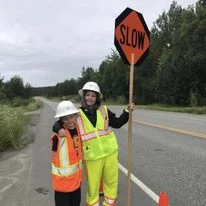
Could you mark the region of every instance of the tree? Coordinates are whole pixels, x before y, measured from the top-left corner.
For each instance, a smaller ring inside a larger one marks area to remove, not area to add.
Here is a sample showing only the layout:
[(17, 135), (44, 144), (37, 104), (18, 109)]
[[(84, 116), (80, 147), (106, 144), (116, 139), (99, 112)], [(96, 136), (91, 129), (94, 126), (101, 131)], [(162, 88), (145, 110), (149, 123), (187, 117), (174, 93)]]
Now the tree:
[(17, 75), (17, 76), (12, 77), (10, 80), (5, 83), (5, 94), (7, 98), (11, 99), (18, 96), (19, 97), (23, 97), (24, 95), (24, 88), (23, 79), (21, 78)]
[(117, 51), (112, 50), (111, 54), (107, 56), (105, 60), (100, 64), (99, 71), (99, 76), (101, 76), (100, 81), (100, 85), (105, 98), (112, 98), (116, 100), (117, 98), (122, 97), (124, 98), (122, 99), (128, 99), (128, 83), (129, 71), (129, 67), (123, 63), (118, 54)]
[(182, 10), (179, 22), (181, 22), (176, 29), (174, 33), (171, 33), (172, 41), (169, 47), (164, 49), (164, 51), (160, 57), (157, 75), (158, 73), (159, 101), (165, 103), (183, 105), (187, 105), (191, 103), (190, 98), (196, 96), (198, 104), (203, 104), (205, 96), (205, 92), (206, 72), (204, 68), (206, 61), (205, 52), (206, 44), (205, 40), (206, 26), (206, 15), (205, 6), (202, 6), (199, 1), (197, 4), (196, 10), (192, 7)]
[(1, 78), (0, 79), (0, 100), (6, 99), (5, 98), (4, 85), (3, 79), (5, 78), (3, 77)]
[(28, 98), (32, 96), (32, 88), (30, 84), (28, 83), (25, 85), (23, 97), (26, 98)]
[[(168, 12), (164, 11), (158, 18), (151, 29), (150, 36), (150, 51), (149, 55), (139, 67), (135, 68), (134, 85), (134, 99), (136, 103), (146, 104), (155, 102), (179, 105), (206, 105), (206, 69), (205, 71), (206, 59), (205, 51), (206, 45), (206, 5), (205, 0), (199, 0), (194, 8), (192, 5), (185, 9), (173, 1)], [(115, 99), (122, 97), (126, 100), (128, 99), (129, 81), (129, 66), (124, 64), (115, 50), (112, 50), (110, 54), (102, 61), (98, 69), (94, 70), (92, 67), (82, 68), (81, 76), (75, 81), (66, 80), (66, 82), (57, 84), (55, 88), (45, 88), (44, 91), (52, 91), (52, 94), (59, 95), (64, 91), (71, 93), (81, 88), (88, 81), (94, 81), (99, 84), (105, 98), (110, 98)]]

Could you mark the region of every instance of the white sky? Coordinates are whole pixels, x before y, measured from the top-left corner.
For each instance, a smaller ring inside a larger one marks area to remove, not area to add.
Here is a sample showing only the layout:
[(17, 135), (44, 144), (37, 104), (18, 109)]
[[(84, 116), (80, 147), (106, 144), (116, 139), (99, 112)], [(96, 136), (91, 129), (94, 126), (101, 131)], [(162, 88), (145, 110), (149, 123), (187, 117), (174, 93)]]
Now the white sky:
[[(89, 0), (85, 1), (81, 0), (6, 0), (0, 0), (0, 77), (4, 77), (5, 82), (15, 75), (19, 75), (23, 79), (25, 84), (28, 83), (35, 87), (40, 86), (52, 86), (67, 79), (75, 78), (76, 79), (81, 76), (82, 67), (92, 66), (96, 70), (107, 55), (111, 54), (111, 49), (115, 49), (114, 44), (114, 31), (115, 19), (127, 6), (141, 13), (145, 19), (149, 30), (158, 17), (164, 10), (167, 11), (172, 2), (172, 0), (115, 0)], [(198, 0), (176, 0), (183, 8), (195, 3)]]

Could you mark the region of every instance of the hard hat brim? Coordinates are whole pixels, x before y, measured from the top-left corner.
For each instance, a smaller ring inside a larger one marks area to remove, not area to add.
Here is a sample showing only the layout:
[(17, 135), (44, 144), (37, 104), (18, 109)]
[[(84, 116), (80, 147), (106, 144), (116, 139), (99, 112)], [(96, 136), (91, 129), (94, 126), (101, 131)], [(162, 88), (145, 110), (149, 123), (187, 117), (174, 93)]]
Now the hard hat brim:
[[(83, 89), (80, 89), (78, 92), (81, 97), (83, 96)], [(103, 97), (103, 95), (100, 91), (100, 99), (104, 98)], [(91, 89), (91, 91), (92, 91), (92, 90)], [(94, 92), (95, 92), (95, 91), (94, 90)]]
[(57, 114), (53, 117), (56, 118), (67, 116), (73, 114), (78, 114), (79, 112), (78, 108), (77, 110), (75, 110), (71, 112), (66, 112), (61, 114)]

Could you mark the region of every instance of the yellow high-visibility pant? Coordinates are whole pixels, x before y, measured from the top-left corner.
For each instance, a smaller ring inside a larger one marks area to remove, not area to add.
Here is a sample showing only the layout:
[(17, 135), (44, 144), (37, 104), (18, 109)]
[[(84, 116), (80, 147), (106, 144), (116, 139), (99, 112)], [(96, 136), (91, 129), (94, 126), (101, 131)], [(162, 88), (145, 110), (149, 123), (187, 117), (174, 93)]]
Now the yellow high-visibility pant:
[(103, 188), (105, 199), (104, 205), (114, 205), (115, 202), (117, 197), (118, 179), (118, 152), (115, 152), (103, 158), (97, 160), (89, 161), (85, 161), (85, 166), (87, 178), (87, 185), (86, 202), (88, 206), (94, 206), (98, 205), (99, 199), (99, 191), (100, 181), (102, 177)]

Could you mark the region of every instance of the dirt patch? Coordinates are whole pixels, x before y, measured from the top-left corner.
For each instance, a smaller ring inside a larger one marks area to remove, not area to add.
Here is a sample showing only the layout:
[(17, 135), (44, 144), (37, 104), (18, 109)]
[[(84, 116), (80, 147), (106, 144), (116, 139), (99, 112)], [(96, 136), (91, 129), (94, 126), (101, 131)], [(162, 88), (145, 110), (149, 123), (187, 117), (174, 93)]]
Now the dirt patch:
[(34, 142), (35, 138), (36, 130), (37, 125), (39, 121), (41, 110), (37, 110), (37, 111), (27, 113), (27, 114), (29, 118), (29, 122), (25, 130), (25, 132), (23, 136), (24, 140), (25, 138), (26, 144), (30, 144), (30, 143)]

